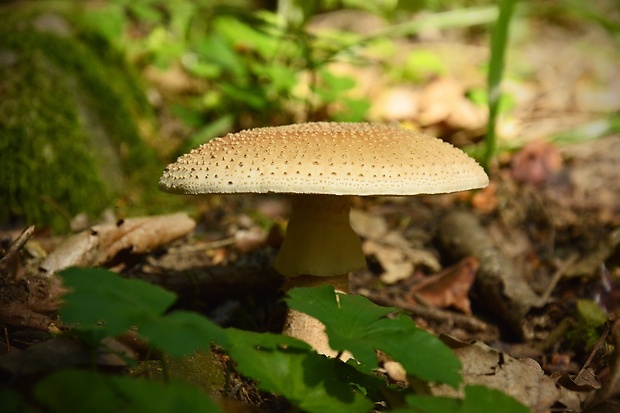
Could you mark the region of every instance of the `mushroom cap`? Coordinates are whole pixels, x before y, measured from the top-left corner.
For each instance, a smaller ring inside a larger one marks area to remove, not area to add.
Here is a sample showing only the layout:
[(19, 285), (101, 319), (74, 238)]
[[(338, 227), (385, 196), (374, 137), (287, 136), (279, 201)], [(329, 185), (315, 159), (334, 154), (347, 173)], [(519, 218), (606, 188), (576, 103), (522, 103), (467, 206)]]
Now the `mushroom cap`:
[(179, 158), (166, 168), (159, 182), (160, 189), (168, 192), (185, 194), (232, 193), (281, 193), (355, 195), (384, 195), (388, 196), (445, 193), (484, 187), (488, 184), (488, 178), (482, 167), (458, 148), (437, 138), (415, 131), (382, 124), (317, 122), (250, 129), (213, 139)]

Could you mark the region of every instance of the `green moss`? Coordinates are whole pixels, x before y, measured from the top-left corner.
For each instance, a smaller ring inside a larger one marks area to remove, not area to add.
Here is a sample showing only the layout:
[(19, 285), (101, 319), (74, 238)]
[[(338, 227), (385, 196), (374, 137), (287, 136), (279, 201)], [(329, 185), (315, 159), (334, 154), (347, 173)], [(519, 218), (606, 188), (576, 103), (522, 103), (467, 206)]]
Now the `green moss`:
[(607, 320), (607, 316), (603, 310), (594, 301), (583, 299), (578, 299), (576, 306), (576, 321), (572, 329), (567, 332), (566, 337), (573, 348), (582, 349), (588, 353), (595, 346), (599, 339), (603, 326)]
[(207, 393), (213, 396), (221, 396), (224, 391), (226, 380), (226, 372), (218, 358), (211, 350), (202, 350), (186, 357), (173, 358), (164, 354), (162, 360), (150, 360), (140, 362), (129, 370), (129, 374), (133, 376), (143, 377), (159, 381), (165, 381), (168, 379), (175, 379), (184, 381), (198, 387)]
[(105, 207), (112, 207), (119, 198), (128, 212), (152, 212), (158, 205), (157, 179), (162, 168), (154, 150), (144, 143), (137, 125), (138, 119), (149, 119), (149, 108), (137, 76), (124, 62), (123, 58), (95, 35), (86, 36), (88, 43), (75, 36), (62, 36), (34, 31), (27, 23), (9, 24), (20, 20), (6, 18), (7, 24), (0, 29), (0, 103), (0, 191), (4, 200), (0, 205), (0, 222), (13, 218), (41, 226), (50, 226), (56, 230), (66, 230), (69, 218), (83, 211), (95, 218)]

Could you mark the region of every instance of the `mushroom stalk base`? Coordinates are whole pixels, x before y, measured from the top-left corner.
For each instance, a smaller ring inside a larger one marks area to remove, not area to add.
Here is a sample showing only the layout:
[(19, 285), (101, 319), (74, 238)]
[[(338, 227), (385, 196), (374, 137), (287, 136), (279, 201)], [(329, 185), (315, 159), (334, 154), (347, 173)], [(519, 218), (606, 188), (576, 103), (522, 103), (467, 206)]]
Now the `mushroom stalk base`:
[[(283, 334), (302, 340), (311, 345), (314, 350), (321, 354), (331, 357), (335, 357), (339, 354), (329, 346), (329, 340), (325, 330), (325, 326), (318, 320), (304, 313), (289, 308), (283, 332)], [(349, 289), (349, 279), (348, 274), (330, 277), (320, 277), (304, 275), (293, 278), (287, 278), (283, 287), (285, 292), (294, 287), (312, 287), (327, 284), (331, 284), (337, 292), (348, 293)], [(347, 353), (340, 357), (345, 360), (352, 356)]]
[(326, 277), (347, 273), (365, 267), (366, 263), (362, 248), (360, 239), (350, 226), (349, 217), (351, 201), (349, 196), (321, 195), (293, 195), (292, 200), (292, 212), (287, 228), (286, 235), (274, 264), (274, 268), (285, 277), (295, 277), (301, 274), (307, 274)]

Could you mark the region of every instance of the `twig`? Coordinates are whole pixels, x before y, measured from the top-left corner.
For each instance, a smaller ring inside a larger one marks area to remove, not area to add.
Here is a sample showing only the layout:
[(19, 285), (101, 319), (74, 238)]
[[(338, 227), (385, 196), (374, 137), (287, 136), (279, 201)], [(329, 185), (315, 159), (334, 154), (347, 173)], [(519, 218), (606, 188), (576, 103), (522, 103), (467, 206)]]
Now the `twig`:
[(573, 253), (556, 271), (553, 276), (546, 290), (541, 299), (543, 303), (546, 303), (555, 289), (557, 285), (568, 268), (570, 268), (576, 261), (578, 257), (578, 253)]
[(235, 241), (235, 237), (234, 236), (230, 237), (217, 240), (208, 242), (198, 243), (197, 244), (188, 246), (186, 245), (180, 247), (172, 248), (168, 249), (168, 254), (179, 254), (198, 251), (207, 250), (211, 250), (229, 246), (234, 245)]
[(592, 350), (588, 358), (582, 367), (581, 371), (585, 370), (590, 364), (597, 353), (604, 344), (610, 331), (611, 331), (611, 327), (609, 323), (604, 323), (604, 330), (601, 335), (601, 336)]
[(8, 353), (12, 352), (11, 351), (11, 346), (8, 334), (8, 330), (5, 326), (4, 329), (4, 333), (7, 350), (5, 351)]
[(23, 230), (22, 232), (9, 248), (4, 256), (0, 260), (0, 276), (8, 277), (10, 267), (14, 264), (18, 257), (21, 250), (26, 243), (32, 235), (36, 226), (32, 225)]
[(372, 293), (368, 291), (360, 292), (360, 293), (376, 303), (386, 305), (393, 305), (412, 314), (414, 316), (438, 322), (447, 323), (452, 326), (468, 329), (468, 331), (477, 331), (482, 332), (490, 330), (488, 324), (473, 317), (442, 310), (440, 309), (413, 304), (411, 304), (404, 300), (397, 297), (393, 297), (388, 300), (378, 294)]

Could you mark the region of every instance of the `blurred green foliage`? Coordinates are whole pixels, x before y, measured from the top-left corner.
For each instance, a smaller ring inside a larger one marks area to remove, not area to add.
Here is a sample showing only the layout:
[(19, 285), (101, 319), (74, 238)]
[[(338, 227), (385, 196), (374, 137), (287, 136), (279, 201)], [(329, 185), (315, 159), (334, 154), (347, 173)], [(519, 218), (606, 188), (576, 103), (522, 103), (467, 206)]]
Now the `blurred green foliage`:
[[(200, 83), (195, 91), (175, 101), (171, 109), (194, 133), (176, 152), (183, 152), (211, 138), (229, 131), (251, 127), (289, 123), (308, 120), (334, 120), (363, 121), (371, 102), (348, 93), (355, 88), (356, 82), (352, 77), (331, 72), (328, 66), (332, 61), (342, 58), (340, 44), (335, 40), (326, 41), (308, 32), (305, 24), (319, 5), (315, 2), (287, 4), (280, 1), (277, 11), (255, 10), (246, 2), (231, 2), (181, 0), (174, 2), (155, 0), (128, 1), (113, 0), (98, 8), (83, 8), (83, 20), (90, 27), (108, 36), (110, 42), (118, 45), (139, 66), (153, 65), (164, 71), (178, 66)], [(141, 34), (132, 38), (126, 34), (134, 29)]]

